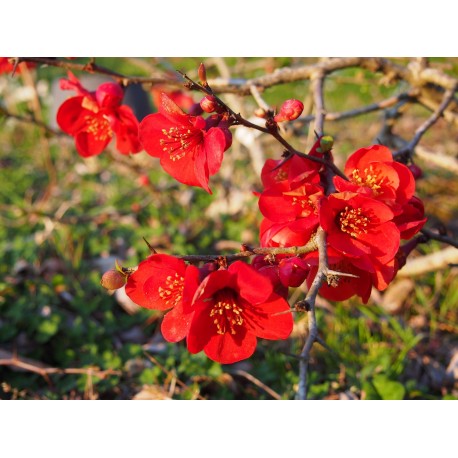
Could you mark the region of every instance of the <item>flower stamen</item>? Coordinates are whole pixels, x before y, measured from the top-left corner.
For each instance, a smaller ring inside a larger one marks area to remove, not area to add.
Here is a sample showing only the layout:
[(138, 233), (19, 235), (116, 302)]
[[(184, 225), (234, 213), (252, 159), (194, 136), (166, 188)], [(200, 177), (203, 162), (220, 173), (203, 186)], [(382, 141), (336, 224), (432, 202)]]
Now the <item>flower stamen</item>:
[(165, 287), (159, 286), (158, 291), (159, 297), (165, 302), (167, 306), (172, 307), (176, 306), (181, 300), (184, 287), (184, 278), (177, 273), (176, 272), (174, 276), (170, 275), (166, 278)]
[(367, 228), (369, 224), (369, 218), (362, 213), (362, 209), (360, 208), (357, 209), (346, 206), (344, 211), (340, 212), (339, 217), (340, 228), (342, 232), (348, 233), (351, 236), (355, 238), (362, 233), (367, 233)]

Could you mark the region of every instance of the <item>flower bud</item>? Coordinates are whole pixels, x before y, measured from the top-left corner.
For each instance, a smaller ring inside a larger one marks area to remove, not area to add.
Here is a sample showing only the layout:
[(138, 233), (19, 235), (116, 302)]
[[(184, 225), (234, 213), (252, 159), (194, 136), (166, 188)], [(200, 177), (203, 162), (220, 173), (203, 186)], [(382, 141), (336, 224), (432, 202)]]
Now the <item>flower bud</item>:
[(198, 69), (198, 74), (200, 81), (203, 86), (207, 86), (208, 83), (207, 82), (206, 69), (204, 64), (202, 63), (201, 63)]
[(108, 290), (115, 290), (120, 288), (124, 286), (126, 282), (126, 276), (117, 270), (111, 270), (104, 273), (100, 282), (103, 287)]
[(287, 258), (281, 260), (279, 264), (279, 277), (281, 282), (284, 286), (291, 287), (297, 287), (301, 285), (305, 280), (309, 272), (310, 267), (304, 260), (296, 256)]
[(333, 137), (328, 135), (321, 137), (319, 141), (320, 141), (320, 145), (319, 152), (324, 153), (328, 152), (332, 149), (334, 141)]
[(254, 115), (257, 117), (264, 119), (266, 119), (267, 115), (266, 111), (262, 108), (258, 107), (258, 108), (254, 110)]
[(218, 105), (215, 97), (210, 95), (206, 95), (200, 102), (200, 106), (204, 112), (208, 113), (212, 113), (213, 112), (217, 109)]
[(274, 117), (274, 121), (277, 122), (289, 121), (297, 119), (301, 114), (304, 108), (303, 103), (296, 99), (290, 99), (285, 101), (282, 105), (278, 114)]
[(423, 172), (421, 168), (417, 165), (412, 163), (413, 164), (408, 165), (408, 167), (412, 174), (415, 180), (416, 180), (422, 177), (423, 176)]
[(139, 176), (138, 175), (137, 181), (140, 186), (145, 187), (149, 185), (150, 185), (150, 180), (148, 176), (148, 175), (143, 174)]
[(95, 93), (97, 102), (100, 107), (107, 108), (115, 108), (121, 105), (124, 94), (122, 87), (119, 84), (108, 82), (100, 85)]

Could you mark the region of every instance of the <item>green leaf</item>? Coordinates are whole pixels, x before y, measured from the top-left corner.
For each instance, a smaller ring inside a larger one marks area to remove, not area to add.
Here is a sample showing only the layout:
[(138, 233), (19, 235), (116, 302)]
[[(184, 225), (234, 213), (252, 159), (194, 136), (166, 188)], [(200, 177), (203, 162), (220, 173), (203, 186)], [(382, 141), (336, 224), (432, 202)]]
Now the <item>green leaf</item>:
[(400, 400), (404, 399), (406, 391), (404, 386), (400, 382), (390, 380), (387, 376), (381, 374), (374, 377), (372, 382), (375, 388), (380, 396), (383, 400)]

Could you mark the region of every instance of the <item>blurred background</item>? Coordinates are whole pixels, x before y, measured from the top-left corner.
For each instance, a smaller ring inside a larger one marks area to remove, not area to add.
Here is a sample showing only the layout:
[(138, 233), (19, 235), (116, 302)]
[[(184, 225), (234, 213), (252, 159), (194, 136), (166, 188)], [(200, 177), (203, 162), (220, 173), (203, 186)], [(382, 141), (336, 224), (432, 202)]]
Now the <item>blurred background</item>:
[[(233, 145), (226, 153), (220, 172), (209, 180), (214, 195), (178, 183), (162, 171), (158, 160), (143, 152), (129, 157), (116, 152), (113, 144), (99, 156), (84, 160), (75, 151), (74, 140), (59, 131), (54, 116), (61, 102), (75, 93), (59, 90), (58, 81), (67, 74), (64, 68), (38, 65), (13, 76), (8, 71), (0, 75), (0, 399), (293, 399), (298, 386), (298, 355), (305, 339), (306, 318), (298, 313), (292, 337), (286, 342), (260, 341), (252, 359), (224, 367), (201, 354), (189, 355), (184, 342), (169, 345), (160, 334), (161, 313), (138, 308), (120, 289), (111, 294), (99, 286), (102, 273), (114, 267), (115, 260), (127, 267), (136, 265), (150, 253), (143, 237), (159, 252), (174, 254), (230, 253), (239, 250), (241, 243), (256, 245), (261, 218), (253, 192), (261, 189), (259, 173), (266, 158), (280, 158), (283, 150), (271, 138), (241, 127), (233, 129)], [(411, 256), (423, 270), (405, 270), (384, 293), (374, 291), (367, 306), (356, 299), (334, 304), (319, 298), (317, 312), (320, 334), (330, 349), (315, 345), (312, 354), (309, 397), (315, 399), (456, 399), (458, 395), (458, 267), (451, 260), (458, 250), (436, 241), (421, 245)], [(423, 137), (414, 160), (424, 174), (417, 181), (417, 195), (424, 200), (429, 228), (439, 228), (458, 238), (458, 194), (457, 169), (434, 160), (438, 155), (456, 162), (458, 150), (458, 123), (452, 107), (450, 115), (438, 121)], [(333, 136), (336, 164), (343, 165), (346, 157), (357, 149), (379, 142), (397, 149), (412, 138), (416, 129), (432, 114), (425, 104), (403, 101), (383, 109), (325, 122), (325, 133)], [(97, 64), (128, 76), (159, 75), (176, 79), (176, 69), (196, 79), (199, 62), (205, 62), (209, 79), (240, 81), (272, 73), (278, 69), (316, 64), (317, 58), (96, 58)], [(342, 113), (380, 102), (411, 90), (409, 84), (366, 69), (350, 68), (331, 73), (325, 80), (325, 106), (328, 113)], [(305, 102), (303, 118), (285, 127), (284, 136), (298, 149), (305, 151), (312, 146), (314, 135), (309, 119), (314, 105), (308, 80), (269, 87), (260, 95), (269, 106), (278, 108), (285, 99), (296, 98)], [(132, 105), (139, 119), (156, 110), (151, 85), (135, 86), (127, 91), (125, 102)], [(222, 93), (221, 97), (234, 110), (251, 120), (258, 105), (252, 96)], [(458, 79), (458, 58), (430, 58), (430, 66)], [(107, 77), (74, 71), (86, 87), (93, 90)], [(300, 299), (305, 289), (291, 290), (291, 304)], [(438, 266), (433, 259), (447, 250), (449, 258)], [(410, 59), (392, 59), (397, 65), (408, 66)], [(161, 90), (177, 90), (177, 85), (169, 88), (161, 82)], [(69, 63), (87, 63), (89, 59), (77, 59)], [(198, 103), (200, 95), (187, 92)]]

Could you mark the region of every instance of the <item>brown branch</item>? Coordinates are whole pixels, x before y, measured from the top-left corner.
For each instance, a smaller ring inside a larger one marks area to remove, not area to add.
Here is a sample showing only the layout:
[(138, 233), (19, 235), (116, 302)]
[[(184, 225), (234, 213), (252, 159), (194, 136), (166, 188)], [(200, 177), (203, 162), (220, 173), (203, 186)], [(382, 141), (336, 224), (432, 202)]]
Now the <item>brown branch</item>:
[(316, 239), (318, 247), (319, 257), (318, 271), (304, 300), (295, 305), (306, 307), (308, 319), (308, 328), (309, 332), (303, 349), (300, 355), (299, 372), (299, 386), (297, 396), (298, 400), (307, 400), (307, 377), (310, 354), (313, 345), (316, 340), (318, 333), (317, 323), (315, 313), (315, 303), (318, 292), (326, 278), (328, 270), (326, 235), (323, 229), (320, 227), (317, 232)]
[(421, 138), (432, 125), (434, 125), (443, 114), (447, 107), (451, 102), (454, 98), (457, 85), (452, 88), (447, 90), (444, 95), (442, 102), (432, 115), (416, 130), (413, 138), (405, 147), (398, 151), (393, 153), (393, 157), (397, 157), (402, 156), (408, 154), (412, 154), (415, 148), (419, 142)]
[(44, 129), (48, 133), (55, 136), (68, 136), (65, 133), (54, 129), (43, 122), (38, 120), (33, 116), (29, 116), (29, 117), (17, 115), (10, 112), (6, 109), (0, 105), (0, 114), (7, 118), (12, 118), (25, 123), (32, 124), (38, 127)]
[(226, 370), (230, 374), (238, 375), (243, 377), (249, 381), (263, 390), (273, 398), (277, 400), (281, 400), (282, 398), (278, 393), (249, 373), (243, 370), (231, 370), (230, 368)]
[(81, 374), (89, 376), (96, 376), (103, 379), (111, 375), (122, 375), (121, 371), (109, 369), (105, 370), (101, 370), (97, 367), (83, 368), (68, 368), (64, 369), (60, 368), (42, 366), (41, 363), (30, 360), (25, 361), (19, 358), (14, 354), (12, 357), (0, 359), (0, 366), (8, 366), (13, 367), (38, 374), (46, 380), (48, 384), (52, 384), (49, 375), (52, 374)]
[[(324, 120), (327, 121), (338, 121), (370, 113), (376, 111), (388, 108), (402, 101), (410, 101), (412, 102), (416, 100), (416, 89), (408, 92), (393, 96), (379, 102), (362, 107), (342, 112), (329, 112), (325, 113)], [(294, 123), (295, 127), (303, 124), (307, 124), (311, 122), (315, 119), (315, 115), (310, 115), (298, 118)]]
[(315, 133), (319, 136), (323, 135), (325, 113), (324, 104), (324, 95), (323, 91), (324, 87), (324, 76), (320, 71), (312, 76), (311, 83), (311, 89), (312, 91), (315, 109), (315, 120), (314, 127)]
[(421, 229), (421, 233), (425, 235), (428, 239), (432, 239), (452, 246), (456, 248), (458, 248), (458, 241), (448, 236), (439, 234), (427, 229)]
[(178, 258), (191, 263), (200, 262), (212, 262), (224, 258), (228, 262), (232, 262), (238, 259), (246, 258), (257, 255), (266, 255), (273, 256), (281, 254), (286, 254), (294, 256), (298, 256), (304, 254), (317, 250), (317, 245), (315, 239), (312, 237), (310, 241), (305, 245), (300, 247), (296, 246), (290, 247), (261, 247), (255, 248), (244, 246), (245, 249), (235, 254), (225, 256), (220, 254), (200, 255), (187, 255), (177, 256)]

